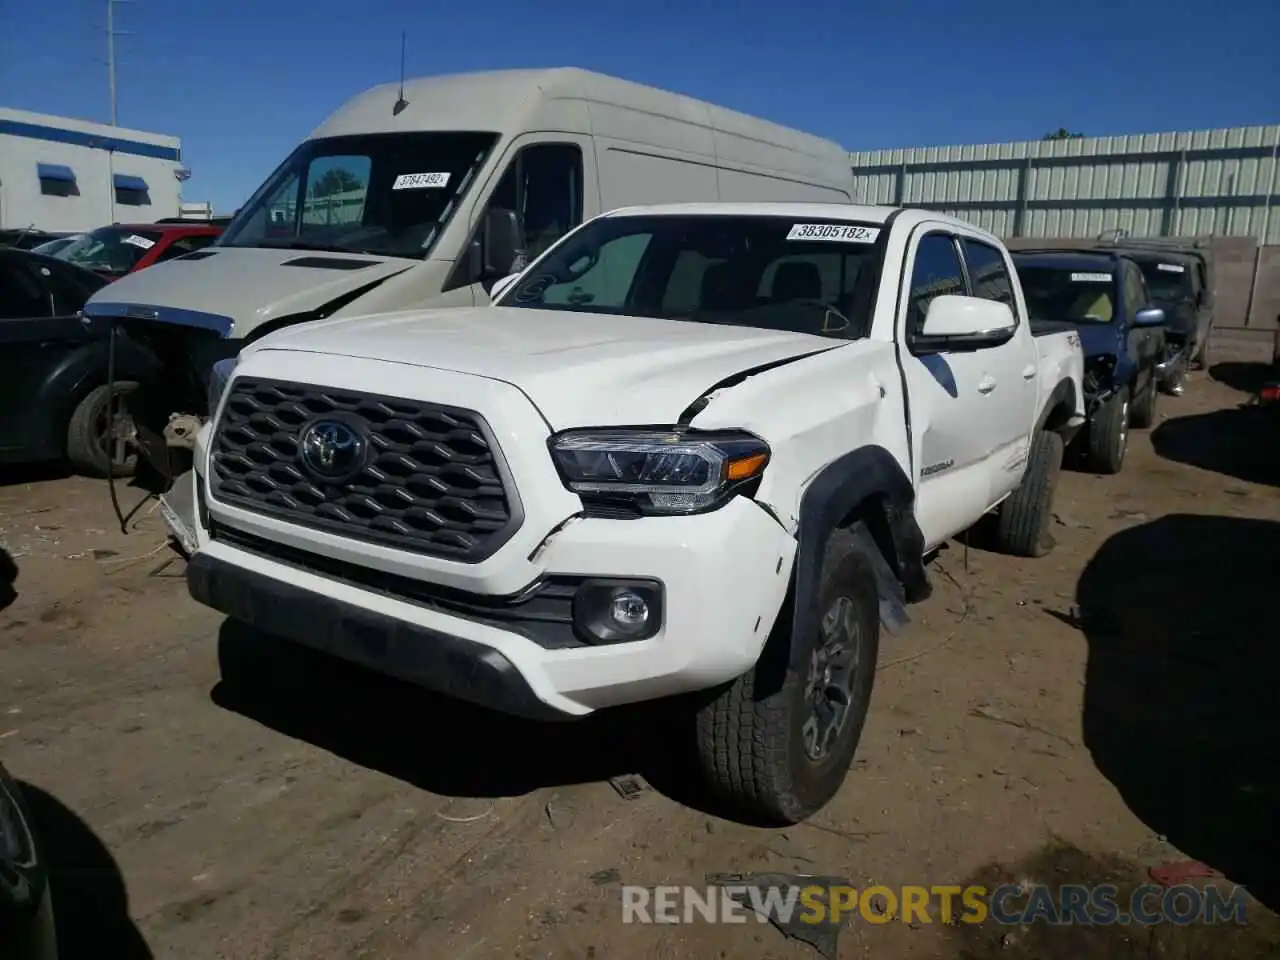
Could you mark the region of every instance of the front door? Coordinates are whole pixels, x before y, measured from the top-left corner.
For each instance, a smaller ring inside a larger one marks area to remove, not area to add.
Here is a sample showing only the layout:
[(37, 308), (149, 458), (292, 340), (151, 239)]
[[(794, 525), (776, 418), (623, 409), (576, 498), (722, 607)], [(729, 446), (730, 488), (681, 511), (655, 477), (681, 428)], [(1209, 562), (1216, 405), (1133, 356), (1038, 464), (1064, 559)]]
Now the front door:
[(1001, 346), (977, 351), (926, 353), (913, 348), (930, 302), (940, 294), (966, 295), (971, 292), (962, 259), (960, 238), (943, 229), (924, 227), (913, 237), (908, 249), (910, 270), (899, 307), (901, 336), (907, 348), (902, 360), (909, 395), (911, 429), (918, 495), (916, 516), (930, 548), (959, 533), (1000, 497), (991, 484), (999, 457), (1012, 457), (1019, 443), (1020, 413), (1005, 408), (1022, 406), (1024, 386), (1021, 336)]

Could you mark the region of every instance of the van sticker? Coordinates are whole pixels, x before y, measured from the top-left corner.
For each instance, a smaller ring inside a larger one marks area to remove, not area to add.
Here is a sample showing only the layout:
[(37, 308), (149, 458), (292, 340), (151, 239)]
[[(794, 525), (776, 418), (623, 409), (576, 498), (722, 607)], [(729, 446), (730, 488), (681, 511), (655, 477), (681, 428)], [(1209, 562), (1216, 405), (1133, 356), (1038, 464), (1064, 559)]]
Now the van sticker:
[(1108, 273), (1084, 272), (1073, 272), (1071, 275), (1071, 282), (1095, 282), (1108, 283), (1112, 281), (1112, 275)]
[(441, 188), (447, 186), (450, 178), (450, 172), (431, 172), (424, 173), (400, 174), (395, 180), (391, 189), (395, 190)]
[(133, 245), (143, 250), (150, 250), (154, 245), (154, 241), (138, 235), (130, 235), (122, 239), (122, 242)]
[(875, 242), (881, 229), (852, 225), (795, 223), (785, 238), (790, 241), (799, 240), (813, 240), (837, 242), (870, 244)]
[(1185, 272), (1185, 266), (1174, 264), (1158, 263), (1157, 266), (1157, 270), (1161, 271), (1181, 274)]

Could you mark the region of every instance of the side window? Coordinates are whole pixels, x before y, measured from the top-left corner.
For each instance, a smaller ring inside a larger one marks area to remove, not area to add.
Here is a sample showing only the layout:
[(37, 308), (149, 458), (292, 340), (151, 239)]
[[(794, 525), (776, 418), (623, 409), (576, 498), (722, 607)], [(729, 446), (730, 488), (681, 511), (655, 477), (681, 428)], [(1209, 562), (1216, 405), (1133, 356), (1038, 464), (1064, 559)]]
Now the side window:
[(926, 235), (919, 243), (912, 267), (906, 317), (908, 338), (920, 334), (928, 306), (935, 297), (942, 295), (964, 295), (966, 289), (960, 261), (953, 239), (949, 236), (937, 233)]
[(84, 284), (79, 277), (54, 268), (46, 281), (53, 295), (55, 316), (69, 316), (83, 308), (85, 302), (96, 290), (89, 284)]
[(1207, 303), (1211, 295), (1211, 291), (1208, 290), (1208, 285), (1205, 266), (1202, 262), (1196, 262), (1196, 273), (1198, 293), (1201, 303)]
[(0, 319), (22, 319), (51, 317), (53, 313), (51, 298), (45, 288), (21, 265), (0, 263)]
[(340, 224), (359, 223), (362, 218), (368, 189), (371, 160), (366, 156), (323, 156), (309, 164), (305, 197), (303, 203), (300, 233)]
[(606, 242), (600, 246), (596, 263), (586, 267), (589, 262), (584, 256), (584, 272), (571, 281), (548, 286), (543, 293), (542, 302), (550, 304), (592, 305), (607, 309), (625, 307), (640, 263), (651, 239), (651, 234), (631, 234)]
[(973, 296), (1004, 303), (1013, 312), (1015, 321), (1019, 319), (1017, 304), (1014, 296), (1012, 281), (1003, 255), (999, 249), (983, 242), (964, 237), (961, 242), (964, 251)]
[(539, 144), (523, 148), (510, 163), (489, 202), (489, 209), (503, 209), (516, 211), (522, 242), (522, 250), (527, 262), (535, 258), (582, 220), (583, 172), (581, 150), (574, 144)]

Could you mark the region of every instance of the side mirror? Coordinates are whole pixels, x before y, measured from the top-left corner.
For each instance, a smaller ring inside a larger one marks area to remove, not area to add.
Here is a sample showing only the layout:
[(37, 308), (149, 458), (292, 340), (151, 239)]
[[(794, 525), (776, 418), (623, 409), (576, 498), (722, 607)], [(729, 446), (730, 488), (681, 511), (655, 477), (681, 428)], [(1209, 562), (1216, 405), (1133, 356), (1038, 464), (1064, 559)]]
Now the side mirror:
[(486, 211), (481, 233), (482, 279), (504, 277), (512, 272), (519, 254), (522, 240), (516, 211), (499, 208), (493, 208)]
[(1011, 340), (1016, 330), (1016, 321), (1011, 310), (1006, 304), (986, 299), (960, 295), (939, 295), (932, 300), (927, 309), (923, 325), (914, 345), (916, 352), (932, 352), (974, 350), (1001, 345)]
[(519, 273), (512, 273), (503, 277), (495, 282), (489, 292), (491, 302), (495, 302), (511, 288), (520, 275)]
[(1141, 327), (1151, 327), (1164, 325), (1166, 321), (1165, 311), (1161, 308), (1150, 307), (1139, 310), (1134, 317), (1134, 325)]

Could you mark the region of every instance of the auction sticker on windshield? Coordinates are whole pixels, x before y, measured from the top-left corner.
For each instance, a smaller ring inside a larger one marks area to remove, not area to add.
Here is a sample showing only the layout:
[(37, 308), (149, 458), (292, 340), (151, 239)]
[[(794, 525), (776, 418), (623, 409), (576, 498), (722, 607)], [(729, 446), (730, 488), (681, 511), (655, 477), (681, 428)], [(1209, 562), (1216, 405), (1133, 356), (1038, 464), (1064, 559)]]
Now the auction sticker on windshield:
[(1105, 273), (1081, 272), (1073, 272), (1071, 275), (1071, 282), (1091, 282), (1106, 283), (1111, 282), (1112, 278), (1111, 274)]
[(1160, 271), (1176, 273), (1184, 273), (1185, 269), (1182, 265), (1161, 263), (1157, 265), (1157, 269)]
[(424, 173), (400, 174), (395, 180), (392, 187), (393, 190), (440, 188), (447, 186), (451, 174), (447, 172), (430, 172)]
[(797, 223), (792, 226), (786, 238), (790, 241), (801, 240), (810, 240), (867, 244), (874, 243), (879, 235), (881, 229), (847, 224), (821, 224)]
[(122, 242), (138, 247), (144, 250), (148, 250), (154, 246), (154, 241), (138, 235), (130, 235), (122, 239)]

